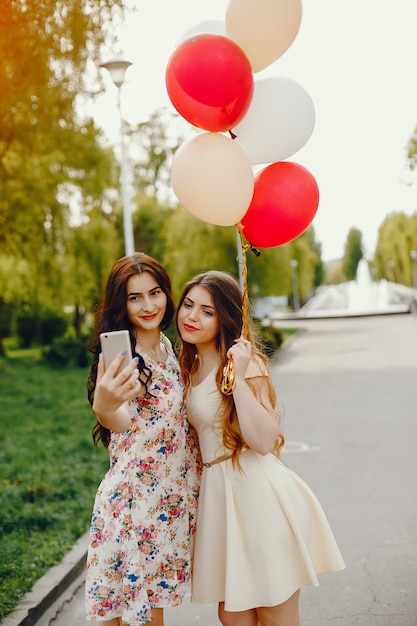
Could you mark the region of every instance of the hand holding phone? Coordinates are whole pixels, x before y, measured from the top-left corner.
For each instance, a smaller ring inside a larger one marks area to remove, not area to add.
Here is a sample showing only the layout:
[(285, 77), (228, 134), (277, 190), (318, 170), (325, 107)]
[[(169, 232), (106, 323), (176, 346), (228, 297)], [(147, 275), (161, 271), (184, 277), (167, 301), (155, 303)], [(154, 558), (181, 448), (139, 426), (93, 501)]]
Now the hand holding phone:
[(105, 370), (107, 369), (116, 356), (120, 354), (122, 351), (126, 351), (125, 357), (123, 361), (120, 369), (122, 369), (133, 359), (132, 354), (129, 330), (118, 330), (116, 331), (111, 331), (100, 334), (101, 347), (104, 359)]
[[(132, 359), (132, 354), (129, 331), (125, 330), (100, 333), (100, 340), (103, 358), (99, 360), (93, 404), (93, 410), (101, 424), (106, 428), (115, 432), (123, 432), (131, 426), (131, 419), (127, 404), (131, 400), (139, 395), (141, 388), (138, 379), (138, 372), (135, 364)], [(119, 366), (111, 368), (107, 377), (105, 371), (118, 356)], [(118, 384), (113, 384), (116, 379)], [(124, 353), (123, 357), (119, 356)]]

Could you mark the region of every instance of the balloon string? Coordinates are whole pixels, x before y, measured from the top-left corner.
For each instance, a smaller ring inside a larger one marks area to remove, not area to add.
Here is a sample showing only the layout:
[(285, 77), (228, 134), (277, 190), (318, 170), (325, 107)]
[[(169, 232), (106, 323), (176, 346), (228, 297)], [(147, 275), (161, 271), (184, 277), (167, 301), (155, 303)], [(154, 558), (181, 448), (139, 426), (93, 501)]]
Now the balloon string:
[[(242, 337), (247, 340), (249, 337), (249, 302), (247, 278), (247, 267), (246, 252), (253, 247), (249, 244), (245, 244), (243, 238), (243, 227), (239, 222), (236, 226), (241, 242), (242, 257), (241, 264), (241, 272), (243, 289), (242, 310)], [(233, 359), (229, 358), (223, 369), (223, 377), (221, 387), (222, 394), (229, 395), (233, 393), (235, 386), (235, 374), (234, 370)]]
[(243, 232), (243, 228), (240, 223), (236, 225), (236, 228), (240, 237), (241, 244), (242, 256), (241, 270), (243, 291), (242, 310), (242, 337), (247, 340), (249, 337), (249, 321), (248, 317), (249, 313), (249, 298), (248, 293), (247, 270), (247, 261), (246, 254), (247, 250), (251, 249), (251, 244), (244, 244)]

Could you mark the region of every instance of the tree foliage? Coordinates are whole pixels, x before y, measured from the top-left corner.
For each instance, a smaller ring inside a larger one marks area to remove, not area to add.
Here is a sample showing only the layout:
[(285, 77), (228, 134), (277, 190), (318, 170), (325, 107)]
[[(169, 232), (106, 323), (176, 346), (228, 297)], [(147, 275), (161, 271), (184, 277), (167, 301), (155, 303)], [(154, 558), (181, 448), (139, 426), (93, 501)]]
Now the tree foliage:
[(113, 159), (111, 152), (102, 148), (99, 131), (92, 120), (82, 119), (76, 105), (78, 96), (85, 88), (87, 61), (97, 62), (106, 31), (104, 27), (122, 8), (123, 0), (13, 0), (3, 3), (0, 19), (0, 78), (2, 86), (0, 101), (0, 242), (2, 253), (14, 264), (25, 258), (37, 276), (36, 299), (55, 298), (60, 289), (66, 248), (70, 237), (71, 205), (75, 197), (83, 213), (101, 204), (103, 189), (114, 182)]
[[(132, 160), (133, 185), (138, 193), (157, 198), (161, 203), (176, 204), (170, 185), (170, 170), (174, 153), (184, 140), (186, 132), (184, 128), (183, 121), (177, 113), (172, 113), (164, 107), (152, 113), (147, 120), (138, 124), (130, 124), (126, 132), (128, 139), (128, 146)], [(188, 127), (188, 135), (192, 134), (197, 130), (192, 127)]]
[(323, 283), (324, 279), (324, 265), (321, 256), (321, 244), (316, 240), (314, 227), (312, 224), (302, 235), (289, 244), (291, 249), (291, 258), (298, 260), (298, 266), (300, 297), (302, 301), (306, 301), (311, 295), (314, 289)]
[(411, 171), (415, 171), (417, 168), (417, 125), (414, 129), (412, 134), (408, 141), (406, 148), (406, 158), (408, 167)]
[(364, 256), (363, 252), (362, 235), (361, 231), (356, 228), (351, 228), (348, 233), (344, 249), (344, 253), (342, 261), (342, 266), (343, 272), (347, 281), (354, 280), (356, 277), (357, 269), (359, 262)]
[(415, 265), (417, 262), (414, 257), (417, 252), (417, 212), (408, 217), (404, 212), (393, 212), (386, 217), (379, 229), (376, 249), (373, 264), (377, 278), (384, 279), (410, 286), (416, 282), (416, 275), (417, 269)]
[[(98, 69), (102, 47), (111, 30), (112, 21), (121, 18), (124, 0), (10, 0), (3, 8), (0, 20), (0, 76), (3, 88), (0, 97), (0, 187), (0, 270), (2, 333), (7, 332), (12, 311), (21, 310), (27, 320), (45, 311), (70, 312), (76, 332), (80, 333), (86, 314), (93, 311), (112, 263), (124, 254), (123, 221), (119, 184), (119, 167), (111, 146), (106, 146), (102, 132), (83, 114), (82, 99), (89, 97), (89, 85), (100, 80)], [(176, 296), (191, 275), (212, 268), (222, 269), (239, 277), (237, 234), (235, 227), (219, 227), (200, 221), (179, 206), (170, 186), (170, 167), (176, 148), (196, 130), (188, 125), (186, 129), (178, 115), (160, 109), (138, 125), (126, 124), (134, 233), (136, 249), (145, 251), (163, 262), (172, 277)], [(249, 296), (292, 295), (291, 260), (295, 254), (299, 260), (299, 281), (302, 297), (306, 298), (320, 279), (320, 247), (315, 240), (312, 228), (294, 243), (260, 252), (260, 257), (247, 252)]]
[(233, 227), (219, 227), (200, 221), (187, 212), (183, 207), (177, 205), (176, 209), (171, 209), (165, 225), (165, 239), (164, 252), (162, 258), (172, 278), (175, 295), (179, 295), (185, 282), (192, 276), (208, 269), (222, 269), (238, 276), (236, 259), (237, 253), (235, 232)]

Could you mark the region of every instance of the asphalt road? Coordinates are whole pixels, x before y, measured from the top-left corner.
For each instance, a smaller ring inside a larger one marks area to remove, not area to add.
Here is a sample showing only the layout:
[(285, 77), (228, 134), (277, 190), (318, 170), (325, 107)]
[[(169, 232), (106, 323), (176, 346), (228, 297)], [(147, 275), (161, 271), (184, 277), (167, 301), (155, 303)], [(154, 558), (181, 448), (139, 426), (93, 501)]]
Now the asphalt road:
[[(347, 564), (345, 572), (321, 575), (319, 589), (303, 588), (301, 596), (301, 622), (303, 626), (417, 626), (417, 315), (401, 315), (304, 321), (297, 323), (302, 330), (275, 358), (272, 365), (274, 381), (285, 410), (285, 430), (287, 442), (284, 459), (314, 490), (325, 510)], [(181, 607), (166, 611), (166, 626), (217, 626), (216, 606), (191, 605), (186, 601)], [(81, 577), (69, 602), (62, 605), (56, 615), (45, 617), (37, 624), (43, 626), (86, 626), (83, 603), (83, 581)], [(292, 327), (295, 322), (284, 322)]]

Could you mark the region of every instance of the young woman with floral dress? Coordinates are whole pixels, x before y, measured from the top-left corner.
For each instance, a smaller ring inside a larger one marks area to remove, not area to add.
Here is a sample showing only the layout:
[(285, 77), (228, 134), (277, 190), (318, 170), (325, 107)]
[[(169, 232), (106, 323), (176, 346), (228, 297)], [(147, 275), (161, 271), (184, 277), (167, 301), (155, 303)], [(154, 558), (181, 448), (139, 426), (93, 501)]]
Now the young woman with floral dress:
[[(162, 331), (169, 328), (174, 312), (170, 280), (164, 268), (153, 258), (142, 252), (117, 260), (110, 272), (105, 290), (96, 315), (96, 322), (90, 345), (94, 356), (89, 379), (89, 398), (98, 421), (93, 430), (95, 442), (101, 441), (109, 449), (110, 467), (97, 490), (92, 517), (86, 579), (86, 615), (88, 620), (113, 626), (151, 623), (159, 626), (163, 625), (163, 608), (178, 605), (189, 592), (193, 534), (198, 493), (197, 448), (189, 430), (184, 405), (184, 389), (178, 363), (169, 340)], [(122, 329), (129, 330), (134, 358), (123, 368), (124, 353), (119, 354), (106, 370), (100, 350), (100, 333)]]

